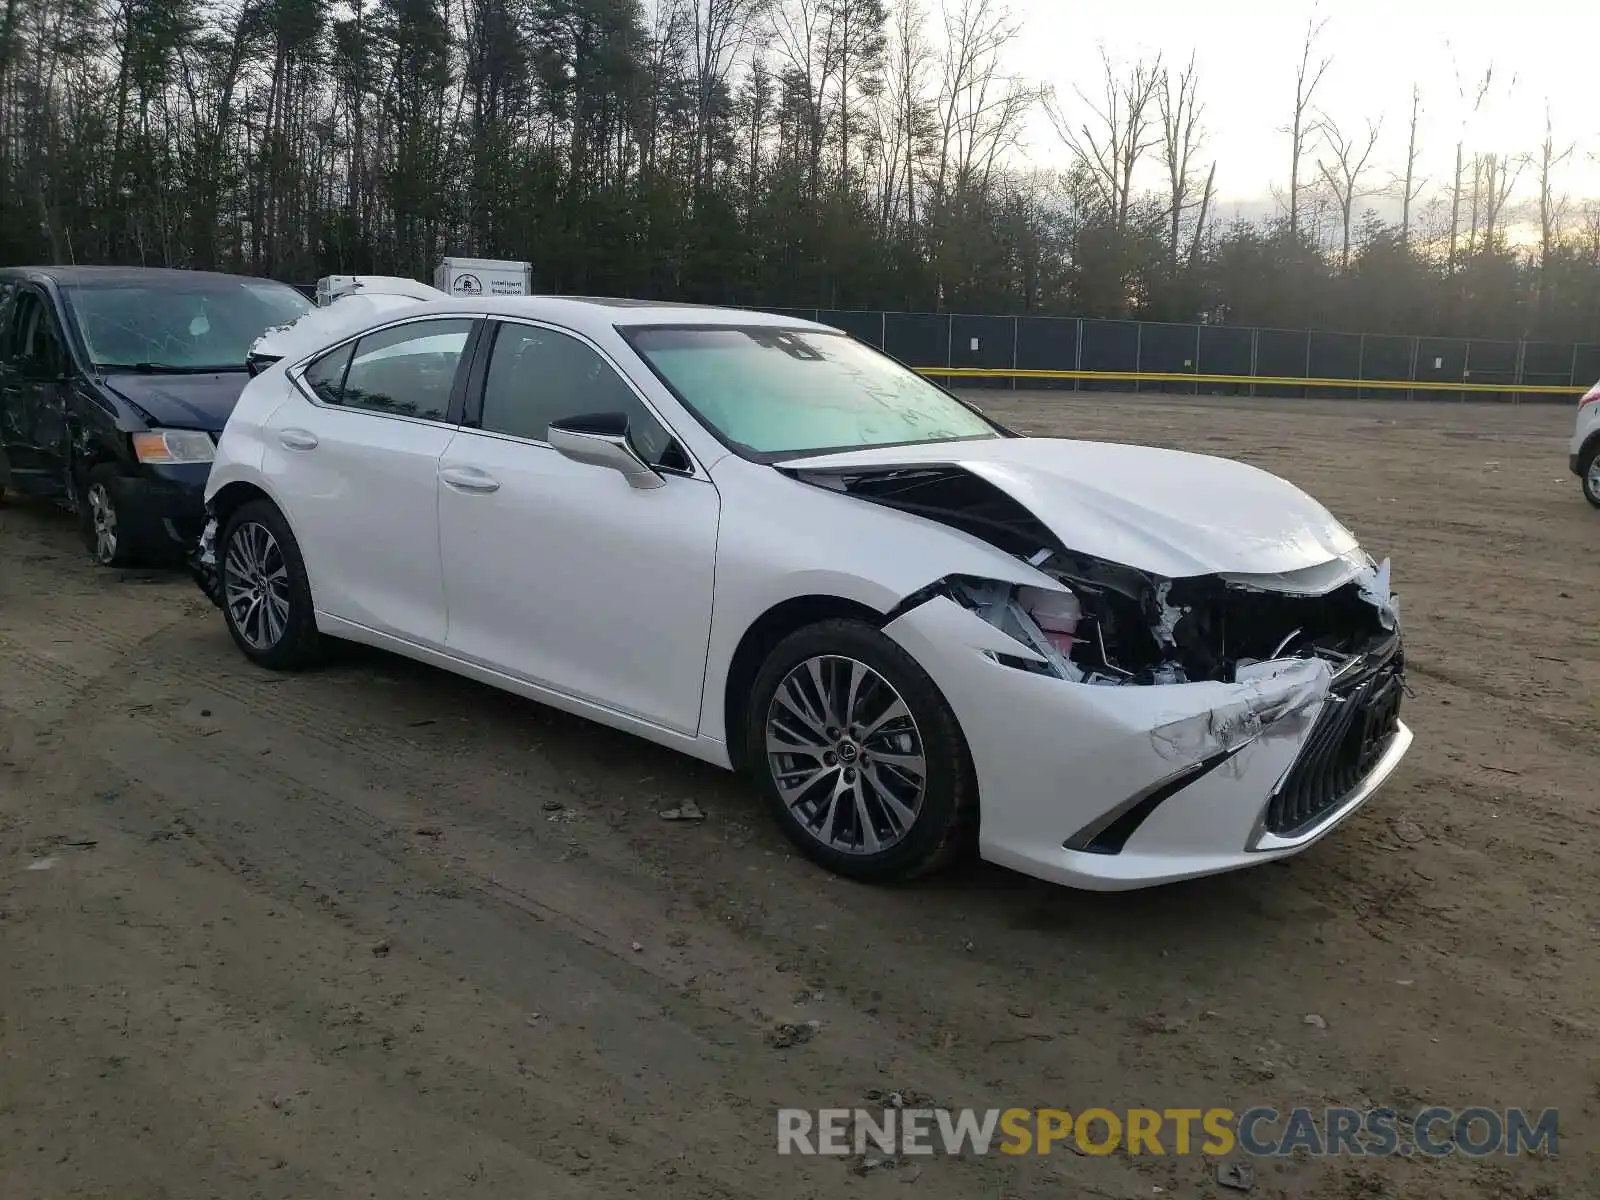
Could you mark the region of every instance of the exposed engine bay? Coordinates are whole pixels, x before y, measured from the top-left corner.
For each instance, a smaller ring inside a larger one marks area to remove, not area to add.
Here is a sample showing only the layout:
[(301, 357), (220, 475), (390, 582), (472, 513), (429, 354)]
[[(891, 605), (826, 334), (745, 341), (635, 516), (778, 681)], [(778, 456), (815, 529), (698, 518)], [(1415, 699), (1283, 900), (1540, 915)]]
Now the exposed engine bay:
[(1033, 652), (1007, 661), (1008, 665), (1085, 683), (1149, 685), (1207, 681), (1239, 682), (1255, 664), (1294, 658), (1323, 658), (1334, 671), (1383, 647), (1395, 637), (1398, 617), (1389, 588), (1388, 563), (1378, 565), (1361, 552), (1298, 577), (1205, 575), (1173, 579), (1071, 550), (1021, 503), (986, 480), (957, 466), (940, 465), (866, 470), (808, 470), (795, 473), (806, 482), (934, 520), (975, 536), (1021, 559), (1066, 587), (1065, 592), (951, 575), (902, 602), (902, 612), (941, 594), (972, 610)]

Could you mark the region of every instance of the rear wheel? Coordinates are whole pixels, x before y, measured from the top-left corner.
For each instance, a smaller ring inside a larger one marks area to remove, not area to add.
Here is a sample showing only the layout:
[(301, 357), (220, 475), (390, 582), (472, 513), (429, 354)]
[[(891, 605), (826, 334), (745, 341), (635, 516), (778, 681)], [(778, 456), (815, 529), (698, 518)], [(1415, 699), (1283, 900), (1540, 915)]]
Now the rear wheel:
[(1600, 508), (1600, 440), (1584, 450), (1584, 456), (1579, 465), (1581, 484), (1584, 495), (1591, 505)]
[(977, 790), (965, 743), (955, 717), (931, 679), (903, 649), (865, 621), (841, 619), (822, 622), (793, 633), (772, 651), (754, 683), (746, 723), (747, 760), (786, 834), (807, 857), (840, 874), (873, 883), (913, 878), (945, 865), (969, 846), (977, 815)]
[(225, 620), (236, 645), (250, 660), (274, 670), (296, 670), (315, 663), (323, 653), (308, 578), (298, 543), (282, 514), (269, 500), (255, 500), (238, 508), (224, 523), (217, 550), (220, 589)]

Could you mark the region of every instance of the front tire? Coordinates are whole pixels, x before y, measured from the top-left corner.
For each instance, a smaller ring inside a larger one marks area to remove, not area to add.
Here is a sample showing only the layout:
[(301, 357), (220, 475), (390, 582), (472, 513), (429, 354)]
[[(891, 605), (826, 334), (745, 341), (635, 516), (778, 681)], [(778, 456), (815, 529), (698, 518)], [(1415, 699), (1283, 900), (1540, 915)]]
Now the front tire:
[(954, 715), (935, 684), (909, 654), (867, 622), (837, 618), (809, 626), (787, 637), (769, 654), (753, 685), (745, 726), (746, 760), (785, 833), (806, 856), (839, 874), (871, 883), (911, 879), (946, 865), (969, 847), (977, 819), (977, 789), (966, 744)]
[(115, 465), (103, 463), (92, 468), (86, 476), (78, 513), (81, 533), (85, 546), (99, 565), (111, 568), (123, 568), (135, 565), (140, 557), (131, 535), (131, 527), (123, 518), (121, 494), (121, 473)]
[(255, 500), (242, 506), (228, 517), (218, 541), (218, 581), (226, 623), (236, 645), (253, 662), (273, 670), (294, 671), (313, 664), (322, 657), (322, 641), (316, 627), (314, 605), (302, 554), (285, 518), (271, 501)]
[(1579, 464), (1581, 485), (1584, 496), (1593, 507), (1600, 508), (1600, 440), (1586, 449)]

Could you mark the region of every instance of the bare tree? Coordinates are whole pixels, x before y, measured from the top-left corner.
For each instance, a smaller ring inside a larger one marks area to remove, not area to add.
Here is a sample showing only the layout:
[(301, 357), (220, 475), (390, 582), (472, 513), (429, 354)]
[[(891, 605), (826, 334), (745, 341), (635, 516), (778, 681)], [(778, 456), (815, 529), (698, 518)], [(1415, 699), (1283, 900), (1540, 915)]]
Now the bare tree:
[(1137, 63), (1121, 76), (1105, 48), (1101, 46), (1103, 96), (1098, 103), (1089, 99), (1078, 87), (1073, 89), (1091, 114), (1091, 119), (1074, 123), (1052, 94), (1045, 108), (1059, 137), (1086, 169), (1117, 230), (1127, 228), (1135, 174), (1146, 155), (1162, 141), (1162, 127), (1156, 121), (1156, 110), (1166, 82), (1159, 55), (1152, 61)]
[(1404, 174), (1393, 181), (1399, 188), (1402, 207), (1400, 226), (1400, 241), (1402, 248), (1409, 248), (1411, 239), (1412, 216), (1413, 206), (1420, 197), (1427, 183), (1426, 178), (1419, 176), (1418, 172), (1421, 156), (1419, 141), (1419, 127), (1422, 108), (1420, 87), (1413, 85), (1412, 100)]
[(876, 98), (878, 134), (873, 144), (879, 158), (880, 188), (880, 229), (886, 234), (902, 215), (908, 228), (916, 226), (917, 212), (916, 182), (919, 170), (927, 158), (936, 122), (927, 81), (935, 59), (926, 34), (926, 16), (920, 0), (903, 0), (894, 9), (885, 85)]
[(963, 190), (986, 190), (999, 159), (1017, 144), (1025, 115), (1039, 101), (1039, 91), (1001, 70), (1004, 52), (1020, 34), (1020, 26), (993, 0), (960, 0), (944, 9), (944, 43), (938, 102), (938, 156), (933, 177), (935, 197), (941, 200)]
[(1550, 108), (1547, 100), (1546, 108), (1545, 135), (1539, 151), (1538, 166), (1539, 195), (1538, 200), (1541, 237), (1540, 268), (1541, 280), (1548, 270), (1552, 250), (1560, 237), (1569, 202), (1567, 197), (1556, 193), (1554, 179), (1556, 173), (1575, 151), (1575, 144), (1567, 143), (1563, 148), (1556, 145)]
[[(1466, 165), (1466, 140), (1469, 126), (1481, 111), (1492, 87), (1495, 68), (1492, 61), (1472, 87), (1470, 101), (1467, 88), (1463, 83), (1458, 65), (1454, 66), (1457, 94), (1463, 109), (1461, 116), (1462, 123), (1455, 150), (1455, 163), (1451, 189), (1451, 212), (1447, 272), (1453, 274), (1457, 268), (1461, 229), (1461, 210), (1465, 193)], [(1481, 177), (1481, 163), (1474, 158), (1471, 200), (1472, 209), (1468, 233), (1468, 253), (1472, 254), (1476, 244)]]
[(1493, 249), (1497, 233), (1501, 232), (1501, 222), (1520, 179), (1529, 162), (1528, 155), (1503, 155), (1490, 153), (1480, 156), (1479, 178), (1481, 182), (1484, 241), (1485, 249)]
[(692, 158), (693, 179), (697, 187), (703, 185), (708, 173), (709, 144), (718, 97), (725, 89), (737, 55), (756, 31), (759, 19), (770, 6), (770, 0), (673, 0), (684, 17), (691, 42), (694, 77), (696, 116), (694, 151)]
[(1324, 56), (1313, 62), (1318, 42), (1329, 18), (1318, 20), (1314, 14), (1309, 21), (1296, 74), (1296, 93), (1291, 125), (1285, 131), (1291, 134), (1291, 166), (1288, 197), (1289, 231), (1291, 238), (1298, 237), (1302, 164), (1314, 134), (1312, 115), (1315, 95), (1332, 61), (1331, 57)]
[(1349, 266), (1354, 205), (1357, 200), (1373, 193), (1362, 186), (1369, 163), (1381, 131), (1382, 121), (1367, 120), (1364, 135), (1346, 135), (1332, 119), (1322, 114), (1315, 123), (1315, 130), (1328, 149), (1328, 162), (1318, 157), (1316, 167), (1338, 210), (1342, 232), (1340, 265), (1342, 270), (1348, 270)]
[[(1168, 178), (1170, 211), (1169, 218), (1169, 253), (1174, 269), (1179, 263), (1179, 241), (1185, 211), (1192, 206), (1196, 182), (1194, 160), (1204, 141), (1202, 125), (1203, 106), (1198, 99), (1198, 80), (1195, 58), (1192, 54), (1187, 66), (1175, 76), (1169, 71), (1163, 71), (1161, 87), (1156, 96), (1161, 122), (1161, 154)], [(1199, 226), (1203, 228), (1215, 167), (1213, 162), (1210, 177), (1200, 197)]]

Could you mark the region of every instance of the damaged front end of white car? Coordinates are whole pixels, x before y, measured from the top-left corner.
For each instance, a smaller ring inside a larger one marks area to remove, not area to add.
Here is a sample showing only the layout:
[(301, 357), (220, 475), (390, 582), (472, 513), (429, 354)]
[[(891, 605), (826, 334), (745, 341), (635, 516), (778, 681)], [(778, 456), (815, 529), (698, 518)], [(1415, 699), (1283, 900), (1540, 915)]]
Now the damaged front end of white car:
[[(883, 628), (929, 669), (961, 719), (984, 797), (980, 844), (984, 857), (1061, 883), (1104, 890), (1138, 887), (1232, 869), (1304, 849), (1355, 809), (1394, 771), (1412, 738), (1400, 719), (1406, 665), (1388, 561), (1376, 564), (1324, 510), (1286, 483), (1238, 464), (1191, 456), (1178, 466), (1217, 476), (1211, 494), (1171, 520), (1108, 489), (1031, 475), (1022, 454), (1038, 458), (1044, 448), (1024, 446), (982, 462), (859, 467), (816, 461), (787, 465), (803, 481), (936, 520), (1011, 553), (1044, 576), (1037, 585), (949, 575), (903, 600)], [(1219, 497), (1242, 486), (1277, 489), (1295, 499), (1245, 523)], [(1068, 545), (1069, 525), (1098, 550), (1125, 550), (1136, 566)], [(1219, 569), (1187, 574), (1208, 559)]]

